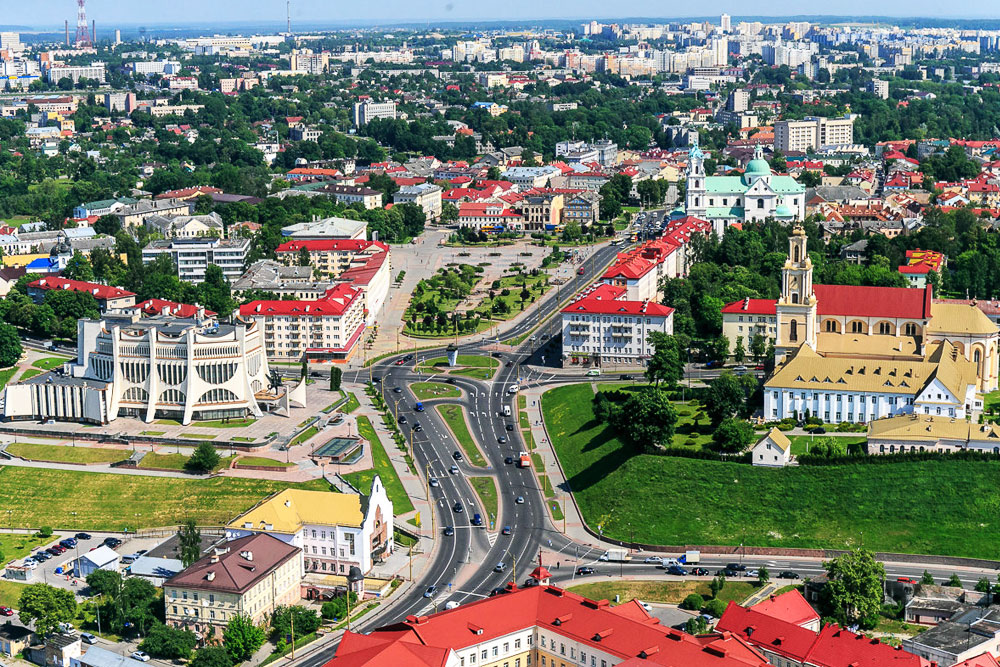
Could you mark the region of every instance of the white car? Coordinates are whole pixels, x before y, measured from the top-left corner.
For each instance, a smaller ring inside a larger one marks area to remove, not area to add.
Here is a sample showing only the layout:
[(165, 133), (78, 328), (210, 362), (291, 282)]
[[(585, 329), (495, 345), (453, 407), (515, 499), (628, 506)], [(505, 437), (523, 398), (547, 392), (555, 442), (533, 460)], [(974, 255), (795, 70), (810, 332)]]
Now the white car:
[(438, 488), (439, 487), (439, 483), (437, 479), (435, 478), (430, 478), (429, 482), (429, 486), (434, 488)]
[(661, 557), (651, 556), (645, 558), (643, 562), (646, 564), (650, 564), (663, 565), (663, 560)]
[(640, 600), (636, 600), (643, 608), (647, 613), (652, 613), (653, 610), (651, 606), (647, 603)]
[(144, 652), (140, 651), (136, 651), (130, 654), (130, 658), (143, 662), (147, 662), (150, 660), (150, 656)]

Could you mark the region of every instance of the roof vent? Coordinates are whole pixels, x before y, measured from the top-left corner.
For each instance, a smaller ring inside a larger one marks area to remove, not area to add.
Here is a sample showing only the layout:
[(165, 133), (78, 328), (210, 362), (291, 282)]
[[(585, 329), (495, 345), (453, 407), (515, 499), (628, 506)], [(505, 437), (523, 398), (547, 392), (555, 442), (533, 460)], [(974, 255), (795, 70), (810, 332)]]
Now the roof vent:
[(284, 503), (284, 506), (290, 508), (291, 504), (290, 500), (286, 499)]
[(206, 577), (205, 577), (207, 581), (214, 581), (216, 575), (214, 571), (209, 571), (206, 575)]
[(217, 554), (213, 554), (210, 559), (211, 564), (212, 563), (218, 563), (219, 561), (219, 555)]

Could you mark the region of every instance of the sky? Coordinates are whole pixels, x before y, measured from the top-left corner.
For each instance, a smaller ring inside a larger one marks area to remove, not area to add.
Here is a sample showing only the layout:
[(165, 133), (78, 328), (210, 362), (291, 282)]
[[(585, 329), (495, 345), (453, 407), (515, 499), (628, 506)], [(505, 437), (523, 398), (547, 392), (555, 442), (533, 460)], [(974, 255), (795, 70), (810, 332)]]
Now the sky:
[[(727, 12), (735, 16), (748, 11), (747, 3), (730, 0), (702, 0), (697, 3), (675, 3), (662, 0), (633, 0), (612, 4), (604, 0), (551, 0), (543, 4), (535, 0), (473, 1), (465, 0), (292, 0), (292, 19), (306, 22), (334, 21), (339, 22), (362, 21), (390, 24), (399, 22), (480, 19), (522, 20), (563, 18), (582, 19), (622, 16), (664, 17), (701, 16)], [(168, 2), (154, 2), (146, 0), (87, 0), (88, 16), (109, 28), (114, 24), (194, 23), (244, 21), (283, 21), (285, 17), (285, 0), (172, 0)], [(840, 0), (836, 3), (805, 4), (798, 0), (771, 0), (753, 5), (753, 10), (763, 15), (795, 15), (817, 13), (844, 15), (877, 13), (882, 16), (996, 18), (997, 0), (965, 0), (960, 3), (944, 3), (939, 0), (884, 0), (876, 4), (868, 0)], [(75, 20), (76, 4), (74, 0), (42, 0), (36, 3), (5, 0), (2, 23), (46, 27), (61, 25), (64, 19)]]

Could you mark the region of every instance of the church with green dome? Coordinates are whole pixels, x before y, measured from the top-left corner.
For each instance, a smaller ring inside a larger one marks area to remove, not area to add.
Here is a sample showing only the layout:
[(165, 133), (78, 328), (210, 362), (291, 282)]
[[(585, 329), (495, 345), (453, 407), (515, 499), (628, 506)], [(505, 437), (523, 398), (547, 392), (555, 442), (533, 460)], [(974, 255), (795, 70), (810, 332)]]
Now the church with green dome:
[(805, 187), (789, 176), (774, 175), (759, 146), (755, 149), (754, 157), (747, 165), (745, 172), (739, 176), (705, 176), (704, 155), (696, 143), (690, 149), (687, 169), (686, 214), (712, 222), (715, 233), (721, 236), (727, 227), (733, 224), (773, 219), (790, 223), (801, 221), (805, 214)]

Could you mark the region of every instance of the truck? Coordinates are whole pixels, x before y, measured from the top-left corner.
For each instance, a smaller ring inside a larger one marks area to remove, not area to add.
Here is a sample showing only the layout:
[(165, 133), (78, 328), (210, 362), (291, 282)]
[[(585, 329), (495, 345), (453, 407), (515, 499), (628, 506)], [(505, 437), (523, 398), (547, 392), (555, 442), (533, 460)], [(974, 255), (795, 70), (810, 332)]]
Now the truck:
[(529, 454), (525, 451), (521, 451), (519, 454), (518, 467), (523, 468), (527, 468), (531, 466)]
[(416, 412), (420, 412), (424, 411), (424, 407), (422, 403), (423, 402), (417, 402), (415, 405), (414, 409)]
[(627, 562), (631, 560), (631, 556), (629, 553), (628, 549), (622, 548), (609, 548), (599, 559), (600, 561), (607, 562)]
[(688, 550), (681, 556), (680, 561), (683, 564), (689, 565), (694, 564), (698, 564), (700, 561), (700, 551), (694, 550)]

